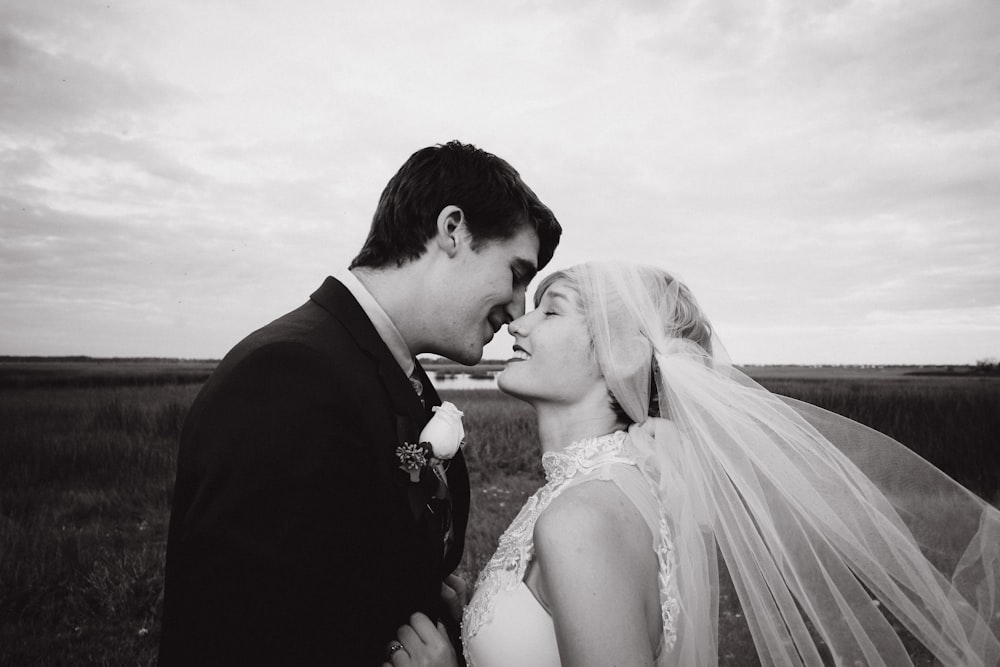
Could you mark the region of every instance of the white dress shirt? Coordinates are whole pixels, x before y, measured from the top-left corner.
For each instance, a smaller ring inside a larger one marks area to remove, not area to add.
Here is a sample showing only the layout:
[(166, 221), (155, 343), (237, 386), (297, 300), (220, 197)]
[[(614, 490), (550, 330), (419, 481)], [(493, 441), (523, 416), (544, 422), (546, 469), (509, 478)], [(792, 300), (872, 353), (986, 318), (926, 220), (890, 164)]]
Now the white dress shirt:
[(406, 342), (386, 312), (356, 276), (348, 269), (337, 273), (336, 278), (343, 283), (355, 298), (371, 321), (380, 336), (407, 377), (411, 377), (415, 368), (414, 360)]

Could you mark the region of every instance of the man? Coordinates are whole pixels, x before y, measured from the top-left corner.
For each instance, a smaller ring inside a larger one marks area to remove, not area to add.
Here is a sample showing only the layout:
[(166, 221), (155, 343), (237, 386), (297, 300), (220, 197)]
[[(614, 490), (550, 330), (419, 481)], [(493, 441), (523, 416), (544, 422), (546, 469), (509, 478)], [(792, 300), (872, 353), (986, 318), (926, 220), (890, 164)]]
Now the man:
[(347, 271), (324, 282), (307, 303), (248, 336), (224, 358), (191, 407), (181, 438), (167, 552), (160, 665), (380, 665), (397, 628), (418, 610), (455, 628), (441, 601), (442, 582), (461, 561), (469, 499), (468, 477), (461, 452), (451, 461), (443, 481), (424, 469), (415, 483), (400, 465), (396, 447), (414, 442), (440, 400), (414, 356), (429, 352), (474, 365), (497, 329), (523, 314), (526, 285), (552, 255), (562, 232), (557, 220), (505, 161), (472, 146), (455, 142), (419, 150), (404, 164), (383, 191), (366, 243)]

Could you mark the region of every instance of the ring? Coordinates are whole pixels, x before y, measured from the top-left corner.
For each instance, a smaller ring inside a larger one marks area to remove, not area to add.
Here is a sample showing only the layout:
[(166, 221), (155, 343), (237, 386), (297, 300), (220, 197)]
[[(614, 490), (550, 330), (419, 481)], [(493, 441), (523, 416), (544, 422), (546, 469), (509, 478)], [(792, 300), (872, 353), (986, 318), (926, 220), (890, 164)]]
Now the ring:
[(392, 657), (396, 652), (400, 650), (404, 650), (404, 646), (398, 641), (393, 640), (389, 645), (388, 650), (388, 657)]

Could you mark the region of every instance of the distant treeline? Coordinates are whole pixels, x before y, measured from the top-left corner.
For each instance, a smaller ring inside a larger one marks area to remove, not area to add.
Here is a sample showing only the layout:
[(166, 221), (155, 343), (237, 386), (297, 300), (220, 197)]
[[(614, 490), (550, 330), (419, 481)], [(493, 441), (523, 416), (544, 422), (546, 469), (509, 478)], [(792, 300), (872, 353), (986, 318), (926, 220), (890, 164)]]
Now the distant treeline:
[(945, 376), (964, 375), (987, 376), (993, 377), (1000, 376), (1000, 364), (995, 360), (980, 360), (973, 366), (948, 366), (941, 369), (914, 371), (907, 372), (908, 375), (927, 376)]
[(212, 360), (194, 360), (139, 358), (96, 359), (85, 357), (0, 357), (0, 390), (51, 388), (82, 388), (156, 386), (196, 384), (205, 382), (219, 362)]
[[(92, 357), (84, 355), (58, 356), (26, 356), (0, 355), (0, 390), (51, 388), (81, 388), (189, 385), (205, 382), (220, 361), (214, 359), (192, 359), (161, 357)], [(975, 366), (806, 366), (784, 365), (741, 367), (745, 372), (757, 381), (797, 379), (806, 382), (825, 382), (832, 379), (849, 380), (883, 380), (913, 376), (962, 378), (976, 376), (1000, 376), (1000, 365), (993, 359), (979, 361)], [(465, 374), (473, 378), (492, 378), (504, 368), (504, 361), (484, 360), (474, 366), (466, 366), (441, 358), (424, 359), (420, 361), (431, 376), (439, 381)]]
[(215, 359), (196, 359), (165, 357), (92, 357), (84, 355), (62, 356), (22, 356), (0, 355), (0, 363), (75, 363), (79, 362), (100, 363), (106, 362), (115, 363), (183, 363), (216, 364), (220, 361)]

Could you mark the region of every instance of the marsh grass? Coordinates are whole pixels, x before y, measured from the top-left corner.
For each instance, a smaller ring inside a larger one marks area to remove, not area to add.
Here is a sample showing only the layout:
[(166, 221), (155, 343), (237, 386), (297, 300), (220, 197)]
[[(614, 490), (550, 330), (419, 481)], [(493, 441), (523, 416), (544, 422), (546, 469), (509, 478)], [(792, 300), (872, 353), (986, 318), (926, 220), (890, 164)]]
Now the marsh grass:
[[(78, 374), (76, 381), (55, 375), (0, 384), (0, 665), (150, 665), (155, 664), (166, 533), (178, 437), (187, 410), (200, 385), (187, 374), (180, 382), (160, 382), (153, 366), (94, 367), (101, 380)], [(987, 498), (996, 499), (1000, 421), (1000, 384), (953, 380), (940, 382), (924, 379), (899, 382), (777, 380), (773, 389), (832, 409), (892, 434)], [(473, 485), (472, 512), (462, 573), (471, 583), (493, 552), (498, 537), (525, 500), (543, 481), (532, 409), (495, 391), (441, 392), (466, 412), (467, 456)], [(731, 585), (724, 583), (720, 608), (721, 664), (755, 664), (754, 650)], [(167, 378), (178, 371), (173, 364), (162, 365)]]
[(893, 437), (961, 483), (993, 503), (1000, 502), (1000, 379), (973, 376), (964, 378), (935, 377), (852, 380), (776, 380), (761, 378), (760, 382), (771, 391), (805, 401), (850, 418)]
[(50, 388), (0, 392), (0, 423), (3, 435), (0, 451), (0, 665), (154, 664), (158, 603), (162, 582), (164, 547), (178, 431), (198, 386), (161, 385), (106, 388)]

